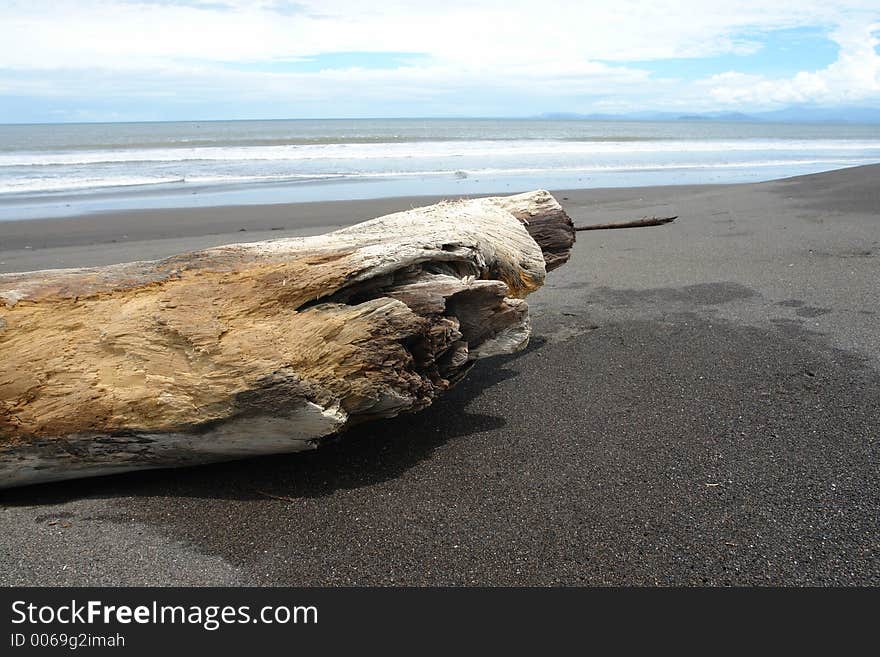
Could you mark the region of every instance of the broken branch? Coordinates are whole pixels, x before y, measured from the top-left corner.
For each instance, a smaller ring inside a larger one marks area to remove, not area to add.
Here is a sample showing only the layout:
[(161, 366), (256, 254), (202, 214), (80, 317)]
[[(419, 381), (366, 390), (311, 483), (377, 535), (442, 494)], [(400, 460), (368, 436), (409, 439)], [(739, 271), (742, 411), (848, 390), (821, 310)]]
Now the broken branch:
[(619, 229), (644, 227), (664, 225), (673, 222), (677, 216), (663, 218), (653, 217), (645, 217), (641, 219), (629, 221), (588, 225), (584, 226), (576, 226), (574, 231), (587, 231), (596, 230)]

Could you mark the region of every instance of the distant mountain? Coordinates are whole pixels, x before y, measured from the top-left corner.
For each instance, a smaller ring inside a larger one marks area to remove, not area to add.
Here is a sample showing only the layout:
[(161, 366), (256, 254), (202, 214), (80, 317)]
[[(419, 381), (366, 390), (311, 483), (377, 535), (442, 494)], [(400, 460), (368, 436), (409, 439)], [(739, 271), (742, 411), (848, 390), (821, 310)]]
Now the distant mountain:
[(586, 114), (562, 112), (550, 112), (541, 114), (536, 118), (547, 119), (612, 120), (659, 121), (691, 121), (698, 120), (713, 121), (753, 121), (760, 120), (753, 116), (737, 112), (716, 112), (683, 114), (671, 112), (660, 112), (648, 111), (646, 112), (635, 112), (619, 114), (601, 113)]
[(604, 113), (585, 114), (565, 112), (550, 112), (541, 114), (535, 118), (550, 119), (612, 120), (653, 121), (749, 121), (753, 122), (840, 123), (880, 123), (880, 108), (850, 107), (824, 108), (812, 106), (792, 106), (785, 109), (747, 113), (737, 112), (709, 112), (695, 113), (655, 112), (636, 112), (616, 114)]
[(732, 121), (756, 121), (755, 116), (739, 112), (715, 112), (715, 113), (679, 115), (676, 120), (699, 120)]
[(880, 108), (850, 107), (825, 108), (806, 106), (793, 106), (784, 109), (762, 112), (755, 115), (762, 120), (769, 121), (802, 122), (880, 123)]

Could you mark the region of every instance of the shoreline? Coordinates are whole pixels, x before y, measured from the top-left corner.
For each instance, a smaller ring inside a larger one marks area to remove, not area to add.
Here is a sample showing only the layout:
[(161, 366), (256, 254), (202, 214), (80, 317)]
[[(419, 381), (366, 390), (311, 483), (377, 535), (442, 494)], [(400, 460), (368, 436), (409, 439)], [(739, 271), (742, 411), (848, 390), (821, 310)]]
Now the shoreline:
[[(0, 273), (40, 269), (103, 265), (128, 260), (155, 259), (186, 251), (229, 243), (318, 234), (386, 214), (447, 199), (506, 194), (502, 191), (483, 194), (394, 196), (383, 198), (169, 208), (151, 208), (95, 211), (71, 216), (8, 220), (0, 220)], [(613, 220), (639, 217), (613, 213), (612, 207), (636, 198), (649, 200), (637, 211), (647, 214), (674, 213), (674, 198), (728, 189), (764, 188), (789, 182), (839, 176), (860, 177), (876, 171), (880, 176), (880, 163), (753, 183), (742, 183), (560, 189), (551, 191), (572, 213), (573, 220), (588, 223), (596, 217)]]
[(59, 191), (42, 194), (14, 193), (0, 194), (0, 223), (46, 219), (68, 219), (97, 214), (141, 211), (204, 210), (221, 207), (253, 207), (346, 201), (376, 201), (395, 198), (458, 198), (514, 194), (539, 188), (551, 190), (574, 191), (589, 189), (622, 189), (671, 186), (682, 187), (758, 183), (874, 165), (879, 162), (860, 159), (818, 163), (769, 163), (745, 165), (739, 163), (709, 167), (690, 165), (620, 169), (546, 172), (527, 175), (499, 172), (492, 173), (485, 180), (482, 173), (459, 171), (421, 177), (384, 175), (361, 177), (335, 176), (305, 180), (233, 182), (222, 184), (171, 182), (82, 190)]

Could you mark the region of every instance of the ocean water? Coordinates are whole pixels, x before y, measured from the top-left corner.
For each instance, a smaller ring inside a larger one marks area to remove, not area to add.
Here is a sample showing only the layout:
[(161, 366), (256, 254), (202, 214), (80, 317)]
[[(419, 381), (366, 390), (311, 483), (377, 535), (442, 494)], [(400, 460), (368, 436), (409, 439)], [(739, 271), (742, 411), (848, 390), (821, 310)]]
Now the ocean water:
[(30, 125), (0, 125), (0, 219), (58, 216), (121, 208), (210, 206), (224, 204), (289, 202), (429, 194), (511, 193), (539, 187), (554, 189), (650, 185), (750, 182), (880, 162), (880, 125), (786, 124), (696, 121), (649, 122), (629, 121), (458, 119), (306, 120)]

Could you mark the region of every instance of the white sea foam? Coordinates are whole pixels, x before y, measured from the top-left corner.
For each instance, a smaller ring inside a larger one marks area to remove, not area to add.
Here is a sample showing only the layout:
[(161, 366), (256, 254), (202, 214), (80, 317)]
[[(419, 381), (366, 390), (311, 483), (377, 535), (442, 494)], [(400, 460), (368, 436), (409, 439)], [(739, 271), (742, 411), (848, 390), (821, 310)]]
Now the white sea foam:
[(751, 160), (739, 162), (655, 162), (635, 164), (529, 167), (455, 168), (406, 170), (388, 170), (368, 172), (343, 172), (299, 174), (286, 173), (255, 175), (227, 174), (180, 176), (111, 176), (102, 177), (60, 176), (51, 179), (23, 177), (5, 180), (0, 175), (0, 194), (23, 194), (68, 192), (120, 188), (142, 188), (164, 186), (170, 188), (222, 185), (240, 183), (313, 183), (337, 180), (355, 181), (360, 179), (399, 178), (403, 179), (445, 177), (457, 179), (468, 178), (485, 178), (511, 176), (586, 175), (600, 173), (658, 171), (749, 169), (795, 166), (825, 165), (830, 168), (868, 163), (874, 161), (869, 159), (799, 159)]
[(467, 157), (494, 158), (508, 156), (589, 156), (593, 155), (653, 153), (659, 154), (755, 152), (839, 152), (880, 151), (880, 140), (842, 139), (743, 139), (735, 140), (577, 141), (539, 140), (491, 141), (448, 141), (393, 143), (321, 144), (270, 146), (124, 149), (89, 151), (30, 152), (24, 151), (0, 153), (0, 167), (57, 166), (138, 163), (276, 161), (412, 159)]

